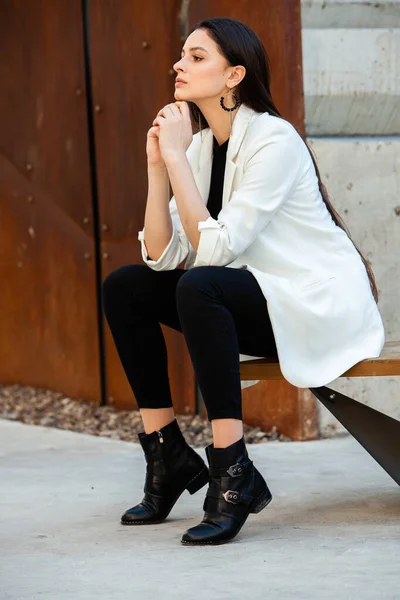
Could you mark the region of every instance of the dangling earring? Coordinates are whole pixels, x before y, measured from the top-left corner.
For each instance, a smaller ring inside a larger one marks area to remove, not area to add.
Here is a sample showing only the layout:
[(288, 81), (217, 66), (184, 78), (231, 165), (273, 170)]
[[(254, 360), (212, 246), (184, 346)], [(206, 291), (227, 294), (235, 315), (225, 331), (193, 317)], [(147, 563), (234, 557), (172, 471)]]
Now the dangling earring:
[(232, 112), (238, 108), (240, 104), (240, 101), (238, 96), (233, 92), (232, 91), (232, 95), (235, 100), (235, 105), (231, 108), (227, 108), (224, 103), (224, 98), (222, 95), (220, 99), (220, 104), (223, 109), (224, 110), (230, 113), (230, 136), (232, 132)]

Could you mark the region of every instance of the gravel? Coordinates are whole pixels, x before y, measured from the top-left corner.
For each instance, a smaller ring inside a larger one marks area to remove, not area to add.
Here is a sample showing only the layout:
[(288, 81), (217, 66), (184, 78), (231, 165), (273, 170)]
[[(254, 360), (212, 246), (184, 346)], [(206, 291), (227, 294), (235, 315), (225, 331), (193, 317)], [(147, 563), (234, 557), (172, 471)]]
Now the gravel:
[[(109, 406), (101, 406), (81, 400), (72, 399), (61, 393), (43, 389), (17, 385), (8, 386), (0, 384), (0, 418), (21, 422), (29, 424), (68, 430), (98, 436), (138, 443), (138, 433), (144, 430), (139, 410), (122, 410)], [(204, 447), (213, 442), (211, 425), (207, 419), (198, 415), (176, 415), (177, 420), (187, 442), (194, 447)], [(275, 426), (268, 432), (263, 431), (258, 427), (252, 427), (244, 423), (244, 435), (246, 444), (256, 444), (275, 441), (293, 441), (288, 437), (281, 434)]]

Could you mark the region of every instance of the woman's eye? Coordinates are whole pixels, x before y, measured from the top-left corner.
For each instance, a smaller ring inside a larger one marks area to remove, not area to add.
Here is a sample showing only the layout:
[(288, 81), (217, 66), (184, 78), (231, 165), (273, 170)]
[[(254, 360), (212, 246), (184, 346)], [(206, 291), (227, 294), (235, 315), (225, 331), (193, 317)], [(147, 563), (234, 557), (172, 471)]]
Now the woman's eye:
[[(193, 57), (195, 61), (199, 61), (203, 60), (203, 58), (195, 55), (193, 55)], [(184, 57), (182, 55), (179, 60), (180, 60)]]

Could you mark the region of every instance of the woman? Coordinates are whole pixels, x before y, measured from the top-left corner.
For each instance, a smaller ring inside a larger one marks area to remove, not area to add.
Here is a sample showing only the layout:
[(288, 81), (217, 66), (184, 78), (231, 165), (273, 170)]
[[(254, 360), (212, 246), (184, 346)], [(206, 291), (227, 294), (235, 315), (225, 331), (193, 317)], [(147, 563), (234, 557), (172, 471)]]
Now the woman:
[[(163, 522), (185, 488), (192, 494), (208, 483), (202, 523), (185, 531), (182, 544), (220, 544), (233, 539), (251, 513), (260, 512), (273, 498), (264, 479), (249, 458), (243, 436), (239, 362), (243, 355), (258, 357), (278, 355), (284, 377), (298, 387), (324, 386), (364, 358), (379, 356), (384, 342), (383, 324), (377, 307), (377, 292), (372, 271), (352, 241), (330, 203), (310, 149), (292, 125), (281, 117), (270, 96), (268, 59), (260, 39), (244, 24), (224, 17), (199, 22), (185, 41), (180, 60), (176, 64), (175, 101), (159, 111), (147, 136), (148, 178), (149, 185), (144, 227), (139, 233), (144, 264), (128, 265), (115, 270), (105, 279), (103, 291), (105, 313), (122, 363), (140, 409), (145, 431), (139, 434), (147, 464), (144, 500), (123, 514), (121, 523), (134, 525)], [(209, 471), (200, 456), (185, 441), (174, 415), (168, 379), (166, 349), (160, 323), (183, 332), (212, 427), (214, 442), (205, 448)], [(192, 136), (192, 121), (198, 122), (200, 131)], [(169, 181), (175, 196), (169, 202)]]

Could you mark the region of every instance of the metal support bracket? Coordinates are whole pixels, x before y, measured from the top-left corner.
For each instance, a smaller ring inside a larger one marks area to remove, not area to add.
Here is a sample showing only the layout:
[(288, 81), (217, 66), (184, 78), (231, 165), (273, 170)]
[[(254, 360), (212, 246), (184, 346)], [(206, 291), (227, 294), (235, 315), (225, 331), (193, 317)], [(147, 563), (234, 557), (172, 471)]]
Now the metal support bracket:
[(349, 432), (396, 482), (400, 486), (400, 421), (386, 415), (353, 399), (324, 386), (309, 389)]

